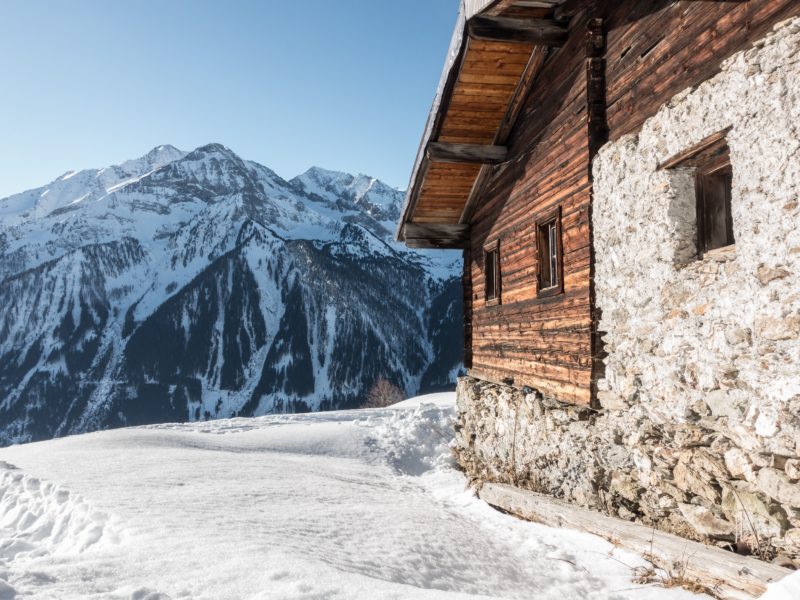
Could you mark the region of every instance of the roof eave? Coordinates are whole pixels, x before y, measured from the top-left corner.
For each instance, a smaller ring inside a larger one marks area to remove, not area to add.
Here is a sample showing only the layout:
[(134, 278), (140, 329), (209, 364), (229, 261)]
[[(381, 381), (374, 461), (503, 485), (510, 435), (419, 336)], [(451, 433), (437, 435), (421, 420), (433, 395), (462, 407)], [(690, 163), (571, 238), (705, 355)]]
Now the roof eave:
[(413, 209), (413, 200), (416, 194), (416, 189), (422, 165), (425, 159), (425, 151), (432, 136), (437, 120), (440, 116), (440, 110), (449, 81), (452, 77), (457, 76), (457, 66), (466, 41), (466, 23), (469, 17), (493, 4), (495, 0), (462, 0), (460, 7), (457, 21), (448, 50), (445, 63), (418, 150), (407, 190), (396, 235), (397, 241), (405, 241), (404, 229)]
[[(461, 0), (457, 22), (449, 46), (446, 60), (426, 123), (415, 160), (396, 232), (396, 240), (408, 243), (406, 225), (413, 224), (421, 191), (432, 163), (427, 155), (427, 151), (431, 142), (438, 139), (453, 92), (458, 80), (461, 68), (462, 58), (468, 50), (468, 42), (470, 37), (469, 24), (478, 21), (472, 17), (501, 14), (515, 2), (507, 0)], [(544, 8), (563, 9), (569, 5), (572, 12), (586, 0), (543, 0), (539, 3), (527, 0), (527, 5), (539, 4), (543, 6), (528, 6), (528, 8)], [(440, 239), (432, 240), (439, 247), (448, 247), (457, 248), (464, 247), (460, 236), (449, 241)], [(463, 225), (470, 206), (470, 198), (468, 198), (458, 224), (451, 223), (452, 228)], [(546, 39), (541, 32), (536, 38), (541, 41), (543, 46), (559, 45), (561, 40)], [(486, 164), (491, 164), (491, 160), (474, 162), (485, 164), (475, 184), (485, 177)], [(508, 128), (512, 127), (515, 113), (510, 110), (511, 118), (507, 112)], [(520, 21), (523, 19), (505, 19), (505, 21)], [(532, 56), (530, 65), (534, 63)], [(414, 243), (422, 241), (414, 239)], [(524, 93), (519, 96), (524, 99)], [(476, 192), (473, 187), (473, 197)], [(484, 146), (484, 150), (490, 147)]]

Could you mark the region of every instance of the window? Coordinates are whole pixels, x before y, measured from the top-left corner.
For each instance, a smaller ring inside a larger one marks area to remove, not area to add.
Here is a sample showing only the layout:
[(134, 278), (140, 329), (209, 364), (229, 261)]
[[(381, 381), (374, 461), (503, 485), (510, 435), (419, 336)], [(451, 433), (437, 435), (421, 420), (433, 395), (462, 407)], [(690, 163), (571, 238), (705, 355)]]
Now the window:
[(699, 259), (707, 252), (734, 244), (731, 202), (732, 194), (732, 172), (729, 149), (727, 141), (728, 128), (705, 139), (661, 164), (660, 169), (693, 169), (695, 174), (696, 238), (696, 254)]
[(540, 220), (536, 224), (538, 264), (538, 296), (542, 297), (560, 294), (563, 290), (563, 274), (561, 216), (561, 208)]
[(499, 252), (499, 239), (484, 248), (484, 264), (485, 286), (485, 299), (488, 304), (499, 304), (500, 300), (500, 287), (501, 280), (500, 275)]
[(709, 168), (698, 168), (696, 183), (698, 241), (697, 248), (699, 257), (703, 256), (706, 252), (734, 244), (731, 208), (732, 186), (732, 170), (726, 156), (722, 164), (717, 164)]

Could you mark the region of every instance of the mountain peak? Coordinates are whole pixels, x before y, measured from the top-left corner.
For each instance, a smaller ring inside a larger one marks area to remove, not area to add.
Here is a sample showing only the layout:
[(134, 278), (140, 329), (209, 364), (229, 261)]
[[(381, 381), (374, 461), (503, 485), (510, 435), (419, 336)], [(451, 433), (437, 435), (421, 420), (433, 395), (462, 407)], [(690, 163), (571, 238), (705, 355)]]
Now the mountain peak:
[(304, 190), (325, 197), (316, 188), (320, 188), (326, 192), (338, 195), (348, 191), (357, 196), (361, 196), (375, 186), (379, 186), (383, 189), (389, 190), (393, 189), (376, 178), (362, 173), (355, 175), (349, 173), (313, 166), (301, 174), (289, 181)]
[(195, 149), (189, 154), (207, 155), (220, 154), (230, 158), (240, 158), (232, 150), (220, 143), (209, 143)]
[(375, 178), (361, 173), (356, 175), (324, 169), (316, 166), (289, 181), (294, 188), (312, 198), (341, 206), (343, 201), (352, 207), (360, 209), (379, 221), (388, 221), (396, 219), (399, 215), (399, 207), (402, 201), (403, 194)]
[(182, 151), (174, 146), (169, 144), (161, 145), (154, 148), (147, 153), (143, 158), (148, 157), (183, 156), (187, 153)]
[(123, 172), (136, 176), (141, 176), (148, 172), (162, 167), (170, 163), (183, 158), (188, 153), (168, 144), (157, 146), (140, 158), (126, 161), (119, 165)]
[(345, 172), (327, 169), (317, 166), (313, 166), (297, 177), (311, 177), (324, 180), (353, 179), (353, 175)]
[[(242, 159), (222, 144), (206, 144), (187, 154), (165, 144), (126, 164), (66, 173), (57, 181), (0, 202), (0, 281), (14, 276), (14, 285), (0, 285), (0, 302), (14, 318), (0, 319), (0, 353), (3, 357), (0, 396), (8, 405), (0, 426), (0, 445), (94, 428), (356, 405), (379, 377), (390, 377), (408, 389), (448, 382), (456, 364), (428, 357), (439, 342), (456, 348), (458, 290), (440, 285), (458, 272), (449, 263), (410, 252), (392, 239), (388, 225), (402, 195), (390, 189), (384, 196), (375, 179), (315, 168), (304, 179), (321, 190), (322, 198), (279, 178), (265, 167)], [(447, 307), (446, 313), (418, 309), (421, 304)], [(348, 368), (330, 367), (338, 356), (346, 356)], [(48, 411), (25, 411), (36, 402), (46, 402)]]

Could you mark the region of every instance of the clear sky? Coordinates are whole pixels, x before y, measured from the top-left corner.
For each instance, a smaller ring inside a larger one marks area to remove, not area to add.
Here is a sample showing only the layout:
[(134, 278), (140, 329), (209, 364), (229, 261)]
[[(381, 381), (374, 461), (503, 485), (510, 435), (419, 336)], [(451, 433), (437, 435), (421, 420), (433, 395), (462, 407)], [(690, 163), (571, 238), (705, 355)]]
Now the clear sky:
[(169, 143), (186, 150), (211, 142), (221, 142), (242, 156), (270, 167), (287, 178), (314, 166), (378, 176), (392, 186), (405, 188), (457, 15), (458, 0), (44, 0), (0, 0), (0, 197), (44, 184), (69, 170), (104, 166), (140, 156), (157, 145)]

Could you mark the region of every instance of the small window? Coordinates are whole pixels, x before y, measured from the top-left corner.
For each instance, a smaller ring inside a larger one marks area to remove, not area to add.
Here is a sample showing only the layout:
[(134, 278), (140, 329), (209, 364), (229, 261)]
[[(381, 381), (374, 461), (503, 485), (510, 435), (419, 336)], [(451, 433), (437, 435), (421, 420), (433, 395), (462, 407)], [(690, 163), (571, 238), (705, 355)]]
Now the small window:
[(732, 169), (726, 158), (723, 165), (718, 164), (707, 170), (698, 169), (696, 185), (698, 240), (698, 256), (702, 257), (706, 252), (734, 244), (733, 227), (731, 209), (732, 185)]
[(660, 164), (659, 169), (694, 169), (696, 179), (695, 190), (697, 234), (697, 257), (701, 259), (706, 252), (734, 244), (731, 201), (732, 197), (732, 171), (727, 137), (730, 127), (703, 140)]
[(538, 262), (538, 293), (539, 297), (560, 294), (563, 290), (562, 244), (561, 219), (560, 208), (553, 213), (538, 221), (536, 226)]
[(498, 304), (500, 301), (500, 285), (499, 240), (485, 247), (484, 261), (485, 287), (485, 299), (488, 304)]

